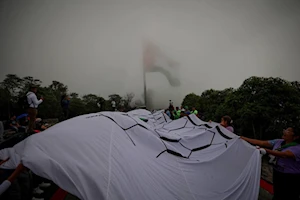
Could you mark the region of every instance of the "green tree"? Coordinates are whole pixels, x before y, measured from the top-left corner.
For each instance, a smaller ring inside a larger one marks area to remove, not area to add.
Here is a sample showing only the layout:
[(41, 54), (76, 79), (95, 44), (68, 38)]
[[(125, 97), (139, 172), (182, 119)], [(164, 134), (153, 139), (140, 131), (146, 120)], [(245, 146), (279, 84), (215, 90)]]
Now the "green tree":
[(63, 95), (67, 94), (68, 90), (68, 87), (62, 83), (57, 81), (52, 81), (52, 83), (49, 87), (49, 89), (51, 89), (56, 97), (57, 100), (60, 101), (62, 96)]
[(122, 102), (123, 106), (125, 110), (130, 110), (131, 108), (131, 104), (133, 99), (135, 95), (134, 93), (128, 93), (123, 97)]
[(12, 74), (8, 74), (4, 80), (0, 84), (3, 91), (2, 90), (2, 95), (6, 95), (2, 97), (1, 98), (2, 104), (5, 105), (6, 109), (7, 117), (11, 117), (10, 116), (15, 109), (16, 104), (18, 101), (18, 97), (21, 90), (21, 88), (23, 80), (19, 77), (16, 75)]
[(85, 113), (93, 113), (98, 112), (100, 111), (100, 107), (98, 103), (99, 103), (99, 97), (97, 95), (93, 94), (87, 94), (89, 95), (84, 95), (82, 99), (85, 105)]
[(279, 137), (282, 133), (281, 130), (291, 125), (298, 125), (299, 121), (300, 107), (300, 94), (296, 87), (294, 87), (292, 83), (279, 78), (270, 78), (250, 77), (249, 79), (245, 80), (243, 84), (233, 93), (227, 97), (224, 104), (218, 108), (218, 113), (230, 113), (231, 117), (235, 119), (236, 130), (241, 134), (261, 139), (267, 139)]
[(200, 105), (200, 96), (197, 95), (193, 93), (187, 95), (186, 96), (183, 101), (182, 104), (182, 106), (188, 106), (190, 108), (195, 107), (199, 109)]
[(70, 117), (73, 117), (78, 116), (84, 114), (86, 114), (86, 110), (84, 101), (80, 98), (77, 95), (76, 97), (72, 97), (70, 100), (69, 111), (70, 109)]
[(206, 119), (209, 120), (219, 121), (221, 116), (225, 115), (223, 114), (219, 114), (217, 111), (220, 106), (224, 103), (226, 98), (234, 92), (234, 88), (228, 88), (230, 89), (221, 90), (221, 91), (210, 89), (212, 90), (207, 90), (202, 93), (201, 96), (199, 96), (193, 93), (187, 95), (184, 99), (182, 105), (184, 106), (188, 106), (189, 108), (196, 107), (200, 112), (204, 113)]
[(73, 98), (78, 98), (79, 97), (78, 93), (74, 93), (74, 92), (70, 94), (70, 97)]
[(112, 109), (111, 104), (112, 101), (115, 101), (117, 107), (120, 106), (120, 105), (122, 98), (120, 95), (116, 94), (111, 94), (113, 95), (109, 95), (109, 102), (106, 103), (106, 107), (109, 108), (110, 111)]
[(43, 96), (45, 99), (42, 104), (40, 104), (38, 111), (38, 116), (42, 118), (58, 118), (61, 116), (62, 112), (60, 105), (60, 101), (58, 101), (56, 96), (51, 89), (50, 91), (48, 87), (39, 87), (38, 90), (38, 97)]

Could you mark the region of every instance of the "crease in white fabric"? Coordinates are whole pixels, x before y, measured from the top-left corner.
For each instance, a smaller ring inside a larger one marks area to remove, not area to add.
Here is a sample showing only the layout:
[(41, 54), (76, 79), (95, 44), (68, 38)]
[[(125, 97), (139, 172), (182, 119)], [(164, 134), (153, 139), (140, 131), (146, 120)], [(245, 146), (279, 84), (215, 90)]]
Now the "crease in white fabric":
[(190, 193), (193, 197), (194, 200), (196, 200), (196, 199), (193, 193), (192, 192), (192, 191), (188, 183), (185, 175), (181, 167), (179, 161), (178, 163), (178, 159), (177, 157), (176, 161), (180, 170), (181, 170), (182, 174), (184, 177), (185, 181)]
[(113, 140), (114, 126), (112, 126), (110, 141), (109, 153), (108, 157), (109, 155), (109, 167), (108, 182), (106, 196), (106, 200), (108, 200), (109, 194), (109, 190), (111, 179), (111, 158), (112, 144)]

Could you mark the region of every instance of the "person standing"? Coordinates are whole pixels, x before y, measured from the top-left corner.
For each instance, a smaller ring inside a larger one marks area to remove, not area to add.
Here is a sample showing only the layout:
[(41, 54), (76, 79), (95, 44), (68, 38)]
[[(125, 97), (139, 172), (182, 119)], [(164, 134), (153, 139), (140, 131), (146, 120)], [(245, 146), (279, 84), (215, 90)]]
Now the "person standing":
[[(221, 123), (219, 124), (228, 130), (233, 133), (234, 131), (233, 124), (232, 126), (233, 122), (231, 118), (231, 117), (226, 115), (227, 116), (223, 116), (221, 119)], [(213, 122), (211, 121), (213, 120), (209, 120), (209, 123)]]
[(269, 162), (273, 164), (273, 182), (274, 196), (273, 200), (298, 200), (300, 195), (299, 187), (300, 183), (300, 146), (299, 141), (300, 135), (298, 131), (291, 127), (290, 127), (283, 131), (282, 139), (278, 139), (266, 141), (248, 138), (241, 136), (240, 138), (254, 145), (258, 145), (260, 147), (265, 147), (266, 152), (271, 158)]
[(188, 107), (189, 106), (185, 106), (185, 113), (186, 115), (190, 115), (191, 113)]
[(220, 125), (221, 125), (231, 132), (233, 133), (234, 131), (233, 125), (232, 124), (233, 122), (230, 116), (226, 115), (227, 116), (223, 116), (221, 119), (221, 121)]
[(39, 100), (38, 100), (36, 95), (37, 91), (37, 86), (34, 86), (34, 85), (30, 87), (30, 91), (26, 94), (27, 98), (28, 106), (29, 106), (28, 111), (28, 115), (30, 119), (29, 121), (28, 132), (30, 133), (34, 132), (35, 124), (35, 122), (38, 110), (37, 109), (38, 107), (43, 101), (44, 100), (43, 97)]
[(195, 107), (193, 107), (191, 113), (192, 114), (198, 115), (198, 112)]
[(64, 116), (64, 120), (68, 119), (69, 117), (69, 109), (70, 99), (68, 95), (63, 95), (61, 99), (61, 105), (63, 112)]
[(179, 119), (180, 117), (181, 111), (178, 106), (177, 108), (176, 106), (176, 114), (175, 119)]
[(116, 108), (116, 102), (114, 101), (111, 102), (112, 110), (113, 111), (117, 111)]

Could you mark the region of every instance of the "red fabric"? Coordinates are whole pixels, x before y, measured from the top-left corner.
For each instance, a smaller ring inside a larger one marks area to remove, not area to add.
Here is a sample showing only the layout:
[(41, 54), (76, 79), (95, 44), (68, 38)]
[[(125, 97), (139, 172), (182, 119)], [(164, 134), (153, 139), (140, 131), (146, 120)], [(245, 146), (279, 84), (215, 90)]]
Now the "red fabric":
[(60, 188), (59, 188), (52, 197), (51, 200), (64, 200), (66, 197), (68, 193)]
[(260, 181), (260, 187), (267, 191), (271, 194), (274, 194), (273, 187), (274, 186), (270, 183), (262, 179)]

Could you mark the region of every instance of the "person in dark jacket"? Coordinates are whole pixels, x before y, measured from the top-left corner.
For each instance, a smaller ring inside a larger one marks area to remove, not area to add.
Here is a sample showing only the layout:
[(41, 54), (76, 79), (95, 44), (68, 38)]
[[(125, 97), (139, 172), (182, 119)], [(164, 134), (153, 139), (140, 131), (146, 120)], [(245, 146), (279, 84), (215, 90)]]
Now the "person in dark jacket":
[(69, 109), (70, 99), (68, 95), (63, 95), (61, 99), (61, 105), (63, 112), (64, 116), (64, 120), (68, 119), (69, 117)]

